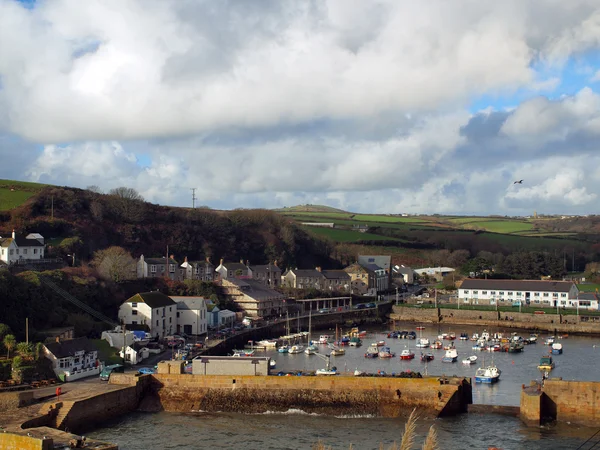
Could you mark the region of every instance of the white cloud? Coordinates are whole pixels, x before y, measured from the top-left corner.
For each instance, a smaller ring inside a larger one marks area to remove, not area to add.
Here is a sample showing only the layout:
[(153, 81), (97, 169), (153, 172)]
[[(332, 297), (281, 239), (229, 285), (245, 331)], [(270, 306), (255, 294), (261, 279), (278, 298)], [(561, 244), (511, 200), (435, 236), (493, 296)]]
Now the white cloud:
[(599, 70), (591, 77), (590, 81), (593, 82), (600, 82), (600, 70)]

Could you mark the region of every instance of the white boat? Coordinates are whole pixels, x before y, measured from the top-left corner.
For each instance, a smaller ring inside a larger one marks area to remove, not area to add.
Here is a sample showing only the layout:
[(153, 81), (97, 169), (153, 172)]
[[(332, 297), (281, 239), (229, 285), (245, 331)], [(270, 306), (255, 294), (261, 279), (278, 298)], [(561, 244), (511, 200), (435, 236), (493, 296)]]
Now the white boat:
[(304, 346), (299, 344), (297, 345), (293, 345), (289, 348), (288, 353), (293, 354), (298, 354), (303, 352), (304, 350)]
[(488, 332), (484, 330), (481, 335), (481, 339), (486, 340), (484, 341), (488, 341), (490, 340), (490, 336), (489, 332)]
[(329, 335), (321, 335), (319, 338), (318, 343), (323, 344), (327, 344), (331, 341), (332, 337)]
[(501, 370), (499, 369), (492, 363), (492, 365), (485, 367), (481, 367), (476, 370), (475, 381), (479, 383), (494, 383), (498, 381), (501, 374)]
[(416, 347), (421, 348), (427, 348), (430, 346), (430, 342), (429, 339), (425, 338), (419, 338), (416, 344)]
[(442, 362), (453, 363), (457, 361), (457, 357), (458, 357), (457, 351), (454, 347), (450, 349), (446, 350), (446, 352), (443, 358), (442, 357)]
[(272, 359), (270, 359), (269, 362), (269, 367), (272, 368), (276, 368), (276, 360)]
[(233, 350), (233, 356), (236, 357), (245, 357), (254, 356), (255, 351), (253, 350), (248, 350), (244, 349), (242, 350)]
[(290, 348), (290, 346), (286, 345), (284, 345), (280, 347), (279, 346), (278, 351), (280, 353), (288, 353)]
[(313, 344), (312, 344), (305, 348), (304, 352), (308, 355), (312, 355), (316, 353), (318, 353), (318, 348)]
[(358, 368), (356, 369), (355, 370), (353, 374), (355, 376), (361, 376), (365, 374), (365, 372), (360, 370)]
[(316, 371), (316, 375), (321, 375), (332, 376), (337, 375), (340, 373), (334, 368), (332, 369), (317, 369)]
[(477, 341), (481, 338), (480, 337), (478, 333), (474, 333), (471, 338), (472, 341)]
[(340, 356), (345, 354), (345, 348), (333, 347), (330, 354), (333, 356)]
[(256, 345), (260, 347), (270, 348), (274, 348), (277, 347), (278, 343), (278, 340), (274, 339), (266, 339), (257, 342)]
[(552, 346), (552, 354), (558, 355), (556, 354), (562, 354), (563, 350), (563, 347), (561, 343), (553, 343)]
[(381, 349), (379, 352), (379, 358), (391, 358), (395, 356), (395, 353), (391, 351), (389, 347), (385, 346), (381, 348)]
[(545, 345), (552, 345), (555, 341), (555, 337), (553, 336), (548, 336), (545, 341)]
[(473, 355), (474, 356), (470, 356), (462, 360), (462, 363), (466, 365), (468, 365), (475, 364), (478, 358), (477, 356)]

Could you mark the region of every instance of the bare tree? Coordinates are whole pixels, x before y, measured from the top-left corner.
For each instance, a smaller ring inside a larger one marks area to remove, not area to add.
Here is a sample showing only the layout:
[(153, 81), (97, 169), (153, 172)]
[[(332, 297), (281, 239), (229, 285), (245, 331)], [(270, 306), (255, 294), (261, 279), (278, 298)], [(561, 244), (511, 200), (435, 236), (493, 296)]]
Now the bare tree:
[(96, 185), (89, 185), (91, 186), (87, 186), (86, 189), (87, 190), (94, 193), (101, 194), (104, 192)]
[(118, 217), (124, 220), (135, 222), (142, 221), (144, 217), (145, 211), (144, 197), (133, 188), (119, 187), (109, 191), (110, 204), (111, 208)]
[(113, 246), (95, 253), (92, 263), (102, 278), (118, 283), (126, 280), (130, 280), (136, 278), (136, 262), (126, 250), (117, 246)]
[(109, 190), (109, 195), (111, 195), (124, 199), (142, 201), (144, 201), (144, 198), (139, 192), (132, 188), (124, 187), (120, 187)]

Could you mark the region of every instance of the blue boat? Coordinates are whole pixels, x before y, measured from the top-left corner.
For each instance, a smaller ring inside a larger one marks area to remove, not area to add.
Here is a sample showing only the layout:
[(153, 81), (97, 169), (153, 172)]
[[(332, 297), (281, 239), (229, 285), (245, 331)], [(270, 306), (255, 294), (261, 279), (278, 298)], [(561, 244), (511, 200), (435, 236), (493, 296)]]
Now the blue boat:
[(476, 371), (475, 380), (476, 383), (484, 383), (491, 384), (499, 381), (500, 376), (502, 371), (496, 367), (493, 363), (491, 366), (478, 368)]

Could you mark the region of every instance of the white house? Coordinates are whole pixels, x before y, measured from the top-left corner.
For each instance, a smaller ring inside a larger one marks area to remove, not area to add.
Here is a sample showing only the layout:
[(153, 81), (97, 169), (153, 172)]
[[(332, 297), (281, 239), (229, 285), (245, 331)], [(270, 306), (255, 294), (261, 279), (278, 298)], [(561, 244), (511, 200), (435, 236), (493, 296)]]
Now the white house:
[(434, 278), (441, 281), (446, 275), (450, 274), (456, 270), (454, 268), (446, 267), (429, 267), (425, 268), (414, 269), (414, 273), (420, 276), (426, 275)]
[(44, 258), (44, 251), (45, 247), (44, 243), (44, 239), (41, 235), (33, 233), (28, 235), (25, 237), (16, 235), (15, 231), (13, 230), (11, 237), (0, 237), (0, 261), (2, 261), (8, 265), (13, 264), (20, 260), (38, 260)]
[(207, 333), (208, 324), (206, 300), (202, 297), (184, 296), (171, 296), (171, 299), (175, 301), (177, 308), (176, 317), (177, 315), (177, 326), (176, 331), (178, 334), (183, 333), (196, 336), (202, 335)]
[(154, 292), (139, 293), (133, 296), (120, 306), (118, 316), (120, 321), (128, 325), (146, 325), (152, 337), (157, 337), (162, 338), (166, 336), (174, 334), (177, 326), (177, 305), (171, 298), (160, 292)]
[[(125, 350), (125, 362), (133, 365), (137, 364), (141, 362), (148, 357), (150, 352), (146, 347), (142, 347), (135, 344), (132, 346), (127, 346)], [(122, 359), (124, 357), (123, 350), (119, 351), (119, 355)]]
[(219, 275), (221, 280), (244, 277), (244, 278), (249, 276), (248, 266), (244, 264), (242, 260), (238, 263), (224, 263), (222, 258), (219, 265), (215, 270)]
[[(575, 283), (567, 281), (523, 280), (477, 279), (465, 279), (461, 285), (458, 294), (459, 302), (475, 304), (484, 304), (527, 305), (545, 307), (577, 307), (579, 291)], [(582, 299), (582, 308), (584, 301), (589, 301)]]
[(67, 381), (74, 381), (81, 378), (100, 374), (100, 363), (98, 359), (98, 351), (94, 344), (85, 337), (75, 339), (65, 340), (57, 338), (55, 342), (44, 344), (44, 354), (52, 363), (53, 369), (58, 378)]
[(402, 278), (405, 284), (414, 284), (414, 272), (412, 268), (402, 265), (395, 265), (392, 270), (393, 276), (395, 278)]

